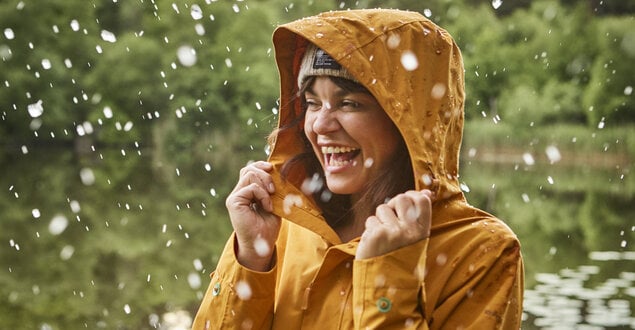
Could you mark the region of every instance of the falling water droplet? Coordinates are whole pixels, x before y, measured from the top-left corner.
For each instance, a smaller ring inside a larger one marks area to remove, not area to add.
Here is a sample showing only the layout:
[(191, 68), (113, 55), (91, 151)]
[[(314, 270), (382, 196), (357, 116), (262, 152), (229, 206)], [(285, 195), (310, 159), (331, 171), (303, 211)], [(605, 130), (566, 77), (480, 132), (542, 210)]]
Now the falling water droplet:
[(111, 32), (106, 30), (102, 30), (101, 33), (101, 37), (104, 41), (112, 43), (115, 43), (117, 40), (115, 34)]
[(191, 7), (191, 11), (190, 13), (193, 19), (195, 20), (199, 20), (203, 18), (203, 15), (202, 10), (200, 6), (196, 4), (193, 4)]
[(492, 6), (494, 9), (498, 9), (502, 5), (503, 1), (501, 0), (492, 0)]
[(257, 237), (254, 242), (254, 248), (256, 252), (257, 256), (264, 257), (269, 255), (271, 251), (271, 247), (269, 245), (266, 240), (261, 237)]
[(190, 67), (194, 65), (196, 63), (197, 59), (196, 51), (190, 46), (182, 46), (178, 48), (177, 52), (177, 56), (179, 61), (183, 66)]
[(561, 160), (561, 155), (558, 148), (554, 146), (548, 146), (545, 151), (549, 160), (551, 164), (555, 163)]
[(42, 100), (38, 100), (36, 103), (30, 104), (28, 105), (27, 109), (29, 114), (32, 118), (36, 118), (42, 115), (44, 110), (42, 104)]
[(64, 232), (68, 225), (68, 219), (63, 215), (56, 215), (50, 222), (48, 227), (49, 231), (52, 235), (58, 235)]
[(525, 164), (530, 166), (535, 164), (535, 161), (533, 156), (529, 153), (524, 153), (523, 156), (522, 156), (525, 163)]
[(251, 298), (252, 294), (252, 290), (250, 286), (247, 282), (243, 281), (238, 281), (235, 286), (236, 293), (239, 299), (244, 300), (248, 300)]
[(418, 66), (418, 61), (416, 55), (411, 51), (406, 51), (402, 53), (401, 58), (401, 63), (404, 68), (408, 71), (414, 71)]
[(15, 34), (13, 30), (11, 28), (7, 28), (4, 30), (4, 34), (6, 38), (6, 39), (11, 40), (15, 38)]
[(189, 286), (193, 289), (197, 289), (201, 287), (202, 282), (199, 274), (194, 272), (190, 272), (188, 275), (187, 279)]
[(83, 184), (87, 186), (93, 185), (95, 182), (95, 176), (91, 168), (82, 168), (80, 171), (80, 178)]

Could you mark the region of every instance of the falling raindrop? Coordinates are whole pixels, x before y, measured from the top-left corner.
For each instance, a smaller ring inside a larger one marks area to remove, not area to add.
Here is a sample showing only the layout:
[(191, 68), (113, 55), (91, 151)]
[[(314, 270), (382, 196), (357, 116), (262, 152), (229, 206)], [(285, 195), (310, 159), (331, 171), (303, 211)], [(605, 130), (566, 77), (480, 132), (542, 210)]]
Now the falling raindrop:
[(102, 30), (101, 33), (101, 37), (104, 41), (112, 43), (115, 43), (117, 40), (115, 35), (111, 32), (106, 30)]
[(547, 179), (548, 183), (552, 185), (554, 184), (554, 179), (550, 176), (548, 176)]
[(425, 8), (427, 9), (424, 9), (423, 14), (424, 12), (425, 17), (430, 18), (432, 16), (432, 12), (429, 8)]
[(254, 248), (257, 255), (261, 257), (264, 257), (269, 255), (271, 251), (271, 248), (266, 240), (261, 237), (257, 237), (254, 242)]
[(626, 86), (624, 90), (624, 94), (628, 96), (632, 95), (633, 89), (633, 87), (631, 86)]
[(196, 63), (197, 59), (196, 51), (191, 47), (189, 46), (182, 46), (178, 48), (177, 52), (177, 56), (179, 60), (179, 61), (183, 66), (190, 67), (194, 65)]
[(598, 129), (603, 129), (605, 125), (605, 117), (602, 117), (599, 123), (598, 124)]
[(44, 110), (42, 105), (42, 101), (40, 100), (39, 99), (36, 103), (30, 104), (28, 105), (27, 109), (29, 114), (32, 118), (36, 118), (42, 115)]
[(83, 184), (87, 186), (93, 185), (95, 182), (95, 177), (93, 172), (92, 169), (88, 168), (82, 168), (80, 171), (80, 178)]
[(200, 259), (194, 259), (193, 263), (194, 267), (197, 271), (201, 271), (203, 269), (203, 265)]
[(494, 9), (498, 9), (502, 5), (503, 1), (501, 0), (492, 0), (492, 6)]
[(56, 215), (50, 222), (48, 227), (49, 231), (52, 235), (58, 235), (64, 232), (68, 225), (68, 219), (63, 215)]
[(76, 32), (80, 29), (80, 25), (78, 21), (74, 19), (74, 20), (71, 21), (70, 25), (72, 30)]
[(72, 212), (75, 213), (79, 213), (81, 209), (79, 202), (75, 200), (71, 200), (69, 204), (70, 207)]
[(525, 203), (529, 203), (530, 201), (530, 200), (529, 196), (525, 193), (523, 193), (521, 197), (522, 197), (522, 198)]
[(10, 28), (6, 28), (4, 31), (4, 36), (5, 34), (6, 39), (11, 40), (15, 38), (15, 36), (14, 31)]
[(113, 117), (113, 113), (111, 108), (109, 106), (105, 106), (107, 107), (104, 107), (103, 112), (104, 116), (109, 119)]
[(553, 164), (561, 160), (562, 157), (558, 148), (554, 146), (548, 146), (545, 151), (548, 158), (551, 164)]
[(124, 312), (127, 314), (130, 314), (131, 312), (131, 307), (127, 304), (125, 304), (123, 310), (124, 308)]
[(290, 214), (291, 212), (291, 208), (294, 206), (301, 207), (303, 203), (302, 204), (302, 200), (300, 196), (295, 194), (289, 194), (284, 198), (283, 203), (283, 210), (285, 214)]
[(524, 153), (523, 156), (522, 156), (525, 163), (525, 164), (530, 166), (535, 164), (535, 161), (533, 156), (529, 153)]
[(416, 55), (411, 51), (404, 51), (401, 56), (401, 63), (404, 68), (408, 71), (413, 71), (417, 68), (419, 64)]
[(365, 168), (369, 168), (373, 166), (374, 162), (374, 159), (372, 158), (367, 158), (364, 162), (364, 166)]
[(301, 188), (301, 189), (305, 194), (310, 195), (320, 191), (320, 190), (323, 186), (323, 182), (319, 175), (316, 173), (310, 178), (306, 178), (303, 182)]
[(52, 65), (49, 59), (42, 59), (41, 64), (43, 68), (43, 69), (48, 70), (52, 68)]
[(189, 285), (192, 289), (196, 289), (200, 288), (202, 283), (201, 278), (199, 274), (194, 272), (190, 272), (188, 275), (187, 280)]
[(65, 245), (60, 252), (60, 258), (63, 260), (69, 260), (73, 255), (75, 250), (73, 246), (69, 245)]
[(244, 300), (248, 300), (251, 298), (252, 294), (252, 290), (250, 286), (247, 282), (243, 281), (238, 281), (235, 286), (235, 290), (237, 295), (239, 299)]
[(199, 20), (203, 18), (203, 15), (202, 10), (200, 6), (196, 4), (193, 4), (191, 7), (191, 11), (190, 13), (193, 19), (195, 20)]
[(33, 218), (40, 218), (41, 214), (39, 209), (36, 208), (32, 210), (32, 214)]

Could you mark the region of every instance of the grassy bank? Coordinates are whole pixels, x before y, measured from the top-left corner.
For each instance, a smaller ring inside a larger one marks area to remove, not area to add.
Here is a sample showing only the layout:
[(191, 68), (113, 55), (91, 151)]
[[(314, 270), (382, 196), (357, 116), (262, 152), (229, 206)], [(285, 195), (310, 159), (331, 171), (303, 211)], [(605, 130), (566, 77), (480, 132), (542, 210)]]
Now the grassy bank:
[[(590, 128), (585, 126), (560, 124), (528, 127), (520, 129), (513, 127), (502, 122), (496, 123), (485, 120), (466, 121), (463, 146), (463, 157), (484, 161), (501, 162), (510, 162), (525, 161), (528, 153), (536, 163), (557, 161), (566, 164), (574, 165), (581, 162), (594, 166), (611, 166), (630, 167), (635, 156), (635, 126), (622, 126), (614, 127), (610, 126)], [(554, 153), (554, 149), (558, 151), (560, 157)]]

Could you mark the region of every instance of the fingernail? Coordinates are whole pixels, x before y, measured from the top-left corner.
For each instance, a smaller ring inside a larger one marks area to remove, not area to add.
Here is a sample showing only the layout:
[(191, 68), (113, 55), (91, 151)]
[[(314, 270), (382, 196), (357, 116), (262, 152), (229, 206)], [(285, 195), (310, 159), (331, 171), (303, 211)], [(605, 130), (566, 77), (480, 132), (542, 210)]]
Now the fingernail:
[(268, 190), (273, 193), (275, 191), (275, 187), (273, 183), (270, 183), (268, 186)]

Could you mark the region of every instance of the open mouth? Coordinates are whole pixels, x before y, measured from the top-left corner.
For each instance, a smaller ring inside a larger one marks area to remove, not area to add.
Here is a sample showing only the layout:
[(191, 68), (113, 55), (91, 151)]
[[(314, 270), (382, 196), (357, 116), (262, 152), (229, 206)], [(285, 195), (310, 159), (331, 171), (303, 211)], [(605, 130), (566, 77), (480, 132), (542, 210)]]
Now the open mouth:
[(325, 158), (325, 165), (331, 167), (341, 167), (350, 165), (354, 165), (354, 160), (359, 153), (360, 153), (360, 149), (349, 147), (343, 147), (323, 146), (321, 150)]

